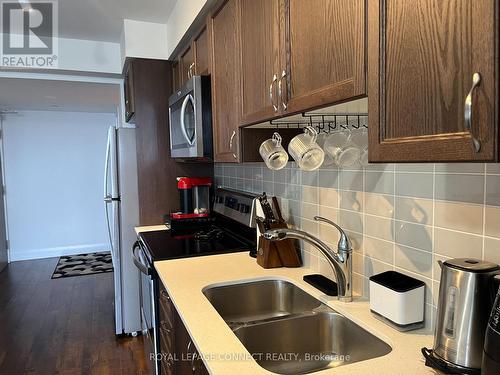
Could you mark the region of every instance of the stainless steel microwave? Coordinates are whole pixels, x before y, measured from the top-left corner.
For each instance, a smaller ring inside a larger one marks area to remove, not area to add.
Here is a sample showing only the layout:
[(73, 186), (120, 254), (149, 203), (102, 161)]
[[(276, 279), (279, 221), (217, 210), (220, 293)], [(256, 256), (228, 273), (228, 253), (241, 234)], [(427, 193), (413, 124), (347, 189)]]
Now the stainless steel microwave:
[(211, 104), (211, 99), (210, 76), (194, 76), (186, 82), (183, 88), (174, 93), (169, 99), (170, 146), (172, 158), (180, 159), (188, 161), (209, 161), (213, 159), (212, 123)]

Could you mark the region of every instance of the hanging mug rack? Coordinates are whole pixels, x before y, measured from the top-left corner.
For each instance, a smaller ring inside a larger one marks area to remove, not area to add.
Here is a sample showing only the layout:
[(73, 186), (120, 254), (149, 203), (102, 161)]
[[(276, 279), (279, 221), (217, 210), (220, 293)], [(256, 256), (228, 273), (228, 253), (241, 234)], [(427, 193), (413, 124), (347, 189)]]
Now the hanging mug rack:
[(368, 113), (312, 113), (302, 113), (302, 119), (289, 121), (281, 119), (279, 120), (271, 120), (270, 124), (278, 130), (286, 128), (304, 128), (308, 126), (312, 126), (316, 129), (318, 133), (329, 133), (337, 131), (357, 129), (364, 128), (368, 128)]

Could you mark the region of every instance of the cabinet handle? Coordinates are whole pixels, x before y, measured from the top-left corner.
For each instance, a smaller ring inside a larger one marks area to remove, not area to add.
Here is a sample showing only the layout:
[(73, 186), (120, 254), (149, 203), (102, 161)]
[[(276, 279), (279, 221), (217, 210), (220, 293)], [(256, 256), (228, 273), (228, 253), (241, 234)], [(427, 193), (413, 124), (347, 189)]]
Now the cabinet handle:
[[(287, 74), (285, 70), (283, 70), (278, 85), (278, 90), (279, 96), (282, 100), (282, 106), (285, 111), (288, 109), (288, 99), (284, 99), (282, 95), (283, 91), (282, 90), (282, 82), (285, 77), (286, 79)], [(285, 86), (285, 92), (287, 91)]]
[(188, 79), (191, 79), (193, 76), (193, 69), (195, 65), (194, 61), (189, 67), (188, 72)]
[[(191, 368), (192, 374), (195, 374), (196, 372), (196, 368), (194, 363), (195, 357), (195, 352), (193, 352), (191, 358)], [(190, 353), (190, 349), (192, 345), (192, 341), (190, 340), (187, 346), (186, 353), (188, 354)]]
[(170, 335), (171, 333), (171, 329), (166, 327), (167, 323), (165, 321), (161, 321), (160, 324), (160, 329), (166, 333), (166, 334)]
[(278, 110), (278, 106), (275, 104), (273, 96), (274, 86), (278, 78), (276, 74), (274, 74), (273, 77), (273, 79), (269, 87), (269, 93), (270, 101), (272, 105), (275, 112), (279, 111)]
[(160, 292), (161, 296), (167, 300), (168, 301), (170, 301), (170, 297), (169, 296), (165, 290), (161, 290)]
[(232, 134), (230, 138), (229, 145), (230, 150), (232, 153), (233, 158), (236, 159), (237, 159), (237, 157), (233, 150), (233, 141), (236, 134), (236, 130), (233, 130)]
[(481, 148), (481, 144), (479, 140), (475, 138), (472, 132), (472, 126), (473, 98), (473, 94), (476, 87), (480, 85), (481, 79), (481, 75), (477, 72), (473, 74), (472, 86), (465, 100), (465, 109), (464, 113), (465, 123), (467, 129), (470, 133), (474, 150), (475, 152), (479, 152)]

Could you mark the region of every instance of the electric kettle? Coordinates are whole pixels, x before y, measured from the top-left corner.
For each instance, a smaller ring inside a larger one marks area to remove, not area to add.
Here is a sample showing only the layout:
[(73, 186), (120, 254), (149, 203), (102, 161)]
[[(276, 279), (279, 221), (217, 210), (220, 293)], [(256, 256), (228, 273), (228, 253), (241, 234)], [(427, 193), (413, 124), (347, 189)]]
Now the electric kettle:
[(440, 284), (437, 317), (433, 351), (431, 361), (426, 354), (429, 363), (437, 364), (444, 372), (453, 373), (479, 373), (481, 366), (486, 327), (495, 297), (494, 276), (500, 273), (500, 268), (497, 264), (473, 259), (460, 258), (447, 260), (443, 263), (439, 262), (442, 270)]

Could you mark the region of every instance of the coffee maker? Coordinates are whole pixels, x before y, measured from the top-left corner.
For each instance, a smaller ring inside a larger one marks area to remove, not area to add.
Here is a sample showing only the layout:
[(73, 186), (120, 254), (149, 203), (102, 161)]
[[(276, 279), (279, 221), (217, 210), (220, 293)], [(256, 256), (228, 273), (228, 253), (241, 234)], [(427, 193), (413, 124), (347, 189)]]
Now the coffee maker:
[(500, 273), (500, 266), (490, 262), (466, 258), (461, 258), (439, 262), (441, 269), (441, 275), (436, 325), (433, 351), (423, 348), (422, 352), (426, 358), (426, 365), (436, 368), (447, 374), (480, 374), (486, 328), (495, 297), (494, 284), (494, 277)]
[(208, 218), (210, 215), (211, 197), (212, 179), (207, 177), (206, 178), (188, 177), (177, 177), (177, 184), (180, 200), (180, 211), (171, 214), (171, 220), (190, 220), (195, 221), (198, 219)]

